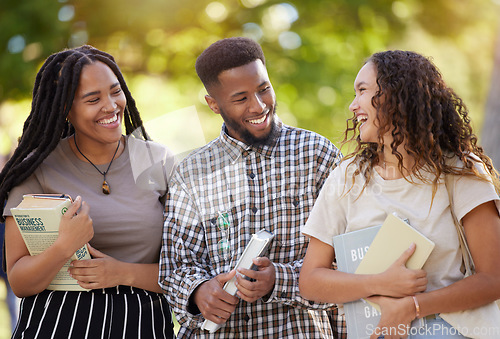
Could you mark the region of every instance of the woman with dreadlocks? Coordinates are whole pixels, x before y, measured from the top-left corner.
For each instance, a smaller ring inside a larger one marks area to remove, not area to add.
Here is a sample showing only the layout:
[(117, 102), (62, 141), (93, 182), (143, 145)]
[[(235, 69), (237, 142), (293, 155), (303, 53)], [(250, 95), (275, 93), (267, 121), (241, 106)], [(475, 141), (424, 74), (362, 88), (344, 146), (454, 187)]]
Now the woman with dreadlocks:
[[(500, 298), (500, 224), (499, 211), (500, 207), (498, 174), (477, 142), (477, 137), (473, 134), (467, 109), (460, 98), (444, 82), (440, 73), (430, 60), (417, 53), (404, 51), (385, 51), (371, 56), (358, 73), (354, 83), (355, 97), (349, 108), (355, 114), (348, 121), (344, 141), (356, 138), (357, 148), (330, 174), (302, 231), (311, 238), (300, 275), (299, 288), (305, 298), (322, 302), (343, 303), (366, 298), (381, 305), (381, 317), (378, 326), (365, 329), (372, 339), (381, 334), (388, 338), (400, 338), (410, 334), (410, 338), (464, 338), (458, 331), (467, 336), (473, 335), (467, 319), (460, 319), (461, 323), (457, 323), (458, 311), (474, 309)], [(391, 266), (383, 273), (372, 275), (359, 275), (331, 270), (331, 264), (335, 258), (333, 236), (382, 224), (387, 215), (395, 213), (436, 244), (422, 271), (406, 269), (405, 263), (415, 250), (414, 244)], [(452, 211), (461, 222), (475, 265), (476, 273), (465, 278), (461, 270), (462, 256)], [(489, 314), (493, 316), (499, 310), (494, 306)], [(492, 337), (498, 338), (500, 334), (498, 327)], [(493, 327), (480, 330), (495, 331)]]
[[(174, 157), (168, 149), (149, 140), (138, 111), (121, 73), (112, 56), (90, 46), (83, 46), (53, 54), (44, 63), (37, 75), (34, 87), (31, 112), (26, 121), (18, 146), (0, 174), (0, 203), (6, 223), (5, 243), (7, 272), (13, 291), (22, 298), (20, 318), (12, 338), (173, 338), (173, 328), (169, 308), (158, 285), (158, 264), (162, 235), (164, 202), (167, 181), (174, 166)], [(20, 203), (24, 193), (64, 193), (76, 198), (61, 220), (58, 238), (47, 250), (37, 256), (30, 256), (9, 210)], [(90, 292), (45, 290), (56, 274), (75, 251), (88, 242), (92, 259), (73, 262), (69, 270), (71, 276)], [(125, 125), (126, 136), (122, 135), (122, 120)], [(144, 168), (150, 160), (151, 166)]]

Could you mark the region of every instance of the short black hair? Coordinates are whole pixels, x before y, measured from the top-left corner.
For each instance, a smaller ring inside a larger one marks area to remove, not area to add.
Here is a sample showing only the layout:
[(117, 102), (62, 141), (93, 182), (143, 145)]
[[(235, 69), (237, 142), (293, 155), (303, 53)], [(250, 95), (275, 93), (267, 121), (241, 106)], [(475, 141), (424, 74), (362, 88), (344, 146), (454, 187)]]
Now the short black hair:
[(265, 66), (265, 58), (261, 46), (255, 41), (249, 38), (241, 37), (233, 37), (220, 40), (214, 43), (204, 50), (197, 59), (195, 67), (198, 75), (207, 90), (211, 86), (219, 83), (218, 77), (220, 73), (226, 70), (245, 65), (259, 59), (260, 59)]

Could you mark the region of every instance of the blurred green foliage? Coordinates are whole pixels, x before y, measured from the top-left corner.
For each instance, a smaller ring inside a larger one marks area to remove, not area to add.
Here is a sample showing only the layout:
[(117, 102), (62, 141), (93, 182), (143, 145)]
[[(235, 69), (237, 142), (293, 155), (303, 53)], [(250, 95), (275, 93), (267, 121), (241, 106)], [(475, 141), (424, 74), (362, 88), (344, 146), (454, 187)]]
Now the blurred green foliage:
[(58, 20), (58, 11), (61, 5), (55, 1), (33, 0), (28, 1), (2, 0), (0, 7), (0, 44), (1, 48), (0, 57), (0, 102), (6, 98), (18, 99), (26, 96), (31, 91), (35, 73), (41, 60), (55, 50), (61, 49), (67, 42), (71, 26)]
[[(2, 0), (0, 7), (0, 133), (12, 121), (2, 117), (7, 110), (1, 106), (2, 102), (29, 98), (35, 75), (43, 60), (53, 52), (85, 43), (89, 43), (114, 55), (126, 77), (145, 120), (191, 105), (197, 106), (208, 140), (219, 134), (220, 120), (210, 112), (203, 99), (205, 92), (194, 71), (195, 58), (210, 44), (221, 38), (240, 35), (252, 37), (262, 44), (267, 59), (267, 67), (278, 97), (279, 115), (287, 123), (319, 132), (338, 144), (347, 119), (350, 115), (348, 106), (353, 96), (353, 81), (364, 60), (374, 52), (386, 49), (410, 49), (433, 57), (448, 82), (462, 96), (471, 109), (475, 121), (481, 123), (483, 108), (489, 84), (499, 5), (489, 0), (291, 0), (287, 1), (263, 0), (182, 0), (58, 0)], [(22, 121), (28, 112), (21, 112)]]
[[(321, 133), (338, 144), (349, 115), (348, 106), (353, 97), (353, 81), (364, 60), (374, 52), (387, 49), (410, 49), (432, 57), (447, 81), (468, 104), (477, 132), (481, 124), (492, 69), (500, 0), (186, 0), (0, 0), (0, 154), (6, 154), (11, 150), (21, 132), (23, 122), (29, 112), (31, 92), (36, 73), (46, 57), (59, 50), (87, 43), (113, 54), (125, 75), (145, 121), (188, 106), (196, 106), (207, 141), (219, 134), (221, 121), (204, 103), (205, 92), (193, 69), (196, 57), (211, 43), (221, 38), (243, 35), (260, 41), (266, 55), (268, 70), (277, 94), (279, 115), (284, 122)], [(7, 326), (4, 317), (0, 317), (0, 328)], [(165, 133), (175, 126), (164, 126)]]

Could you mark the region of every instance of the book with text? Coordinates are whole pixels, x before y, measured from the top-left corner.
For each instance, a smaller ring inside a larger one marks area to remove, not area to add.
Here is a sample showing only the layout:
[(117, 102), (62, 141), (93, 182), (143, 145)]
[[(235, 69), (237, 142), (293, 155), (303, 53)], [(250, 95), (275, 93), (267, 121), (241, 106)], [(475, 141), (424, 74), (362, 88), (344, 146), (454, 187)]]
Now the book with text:
[[(376, 235), (382, 226), (378, 225), (342, 234), (334, 237), (333, 240), (338, 271), (350, 273), (354, 273), (363, 258)], [(343, 305), (348, 333), (348, 338), (360, 339), (369, 338), (369, 332), (371, 328), (375, 329), (380, 319), (380, 313), (363, 299), (360, 299), (355, 301), (349, 302)]]
[[(253, 264), (253, 259), (259, 257), (264, 256), (270, 247), (275, 234), (263, 229), (252, 235), (251, 239), (245, 248), (234, 269), (243, 268), (257, 270), (257, 266)], [(217, 324), (209, 320), (205, 320), (202, 325), (202, 330), (207, 330), (211, 333), (213, 333), (219, 329), (223, 324)], [(236, 275), (224, 285), (223, 289), (228, 293), (232, 295), (235, 295), (237, 291), (235, 284), (236, 280)]]
[[(334, 246), (336, 254), (338, 269), (349, 273), (364, 274), (375, 274), (383, 272), (398, 259), (401, 255), (412, 243), (416, 243), (416, 250), (407, 262), (406, 267), (413, 269), (421, 269), (434, 247), (434, 243), (404, 221), (390, 213), (381, 226), (375, 226), (334, 237)], [(375, 329), (380, 319), (380, 310), (377, 304), (361, 299), (344, 305), (349, 338), (369, 338)]]
[[(62, 216), (70, 206), (72, 201), (70, 197), (62, 194), (32, 194), (30, 195), (24, 195), (20, 204), (16, 208), (11, 208), (11, 212), (31, 256), (33, 256), (41, 253), (54, 243), (58, 236), (59, 225)], [(85, 244), (67, 261), (54, 278), (47, 289), (52, 290), (75, 291), (88, 291), (79, 285), (76, 280), (70, 277), (68, 270), (71, 261), (75, 260), (92, 259)]]

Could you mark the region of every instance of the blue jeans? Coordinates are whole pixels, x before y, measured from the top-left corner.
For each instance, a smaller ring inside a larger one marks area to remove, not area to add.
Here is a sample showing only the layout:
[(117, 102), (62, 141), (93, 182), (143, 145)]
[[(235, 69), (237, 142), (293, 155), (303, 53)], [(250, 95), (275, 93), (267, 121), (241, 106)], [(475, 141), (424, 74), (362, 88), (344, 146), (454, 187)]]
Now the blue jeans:
[(413, 321), (410, 331), (408, 339), (422, 339), (431, 338), (435, 339), (462, 338), (468, 338), (459, 333), (457, 330), (437, 315), (435, 319), (418, 319)]
[[(426, 339), (430, 338), (435, 339), (455, 339), (459, 338), (464, 339), (469, 339), (461, 334), (453, 327), (445, 321), (439, 316), (434, 319), (419, 319), (415, 320), (411, 323), (411, 327), (409, 333), (408, 339)], [(379, 339), (383, 339), (384, 335), (377, 338)]]

